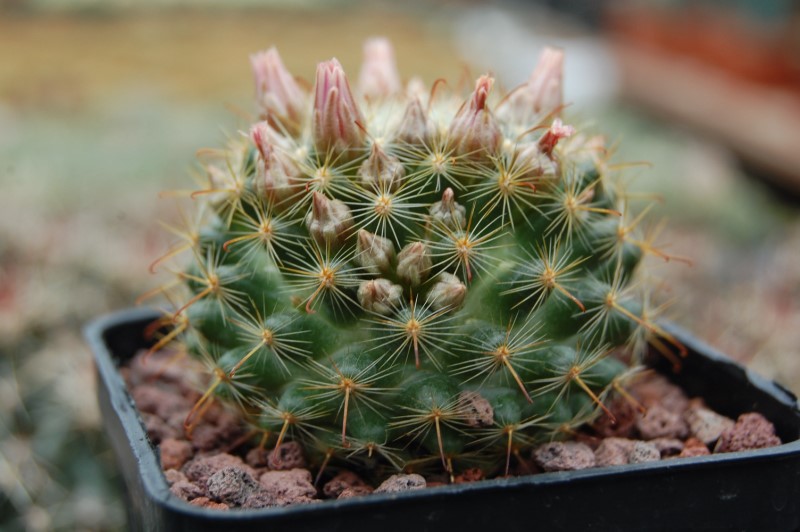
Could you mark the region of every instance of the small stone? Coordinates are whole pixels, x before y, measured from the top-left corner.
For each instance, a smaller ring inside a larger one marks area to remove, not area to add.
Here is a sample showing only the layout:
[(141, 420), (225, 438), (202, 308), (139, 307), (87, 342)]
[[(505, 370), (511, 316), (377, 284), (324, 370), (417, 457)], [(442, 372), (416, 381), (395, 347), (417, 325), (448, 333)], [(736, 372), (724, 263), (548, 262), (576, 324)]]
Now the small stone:
[(636, 399), (644, 406), (649, 409), (657, 405), (673, 413), (682, 414), (689, 406), (689, 399), (680, 387), (672, 383), (663, 375), (653, 374), (648, 378), (640, 380), (634, 383), (629, 390)]
[(206, 497), (199, 497), (189, 501), (189, 504), (196, 506), (212, 509), (219, 510), (229, 510), (229, 506), (223, 503), (219, 503), (212, 501)]
[[(338, 498), (344, 490), (350, 488), (367, 486), (366, 482), (353, 472), (345, 470), (339, 473), (323, 486), (323, 494), (328, 498)], [(372, 489), (370, 486), (370, 492)]]
[(678, 455), (684, 448), (684, 442), (675, 438), (658, 438), (648, 441), (659, 450), (662, 458)]
[(337, 499), (346, 499), (366, 495), (373, 493), (373, 488), (370, 486), (355, 486), (344, 489), (338, 496)]
[(278, 505), (276, 499), (267, 491), (259, 488), (250, 493), (247, 498), (241, 506), (243, 508), (249, 508), (254, 509), (277, 506)]
[(201, 451), (210, 451), (220, 448), (224, 448), (225, 444), (229, 443), (237, 439), (241, 435), (242, 431), (238, 421), (234, 421), (227, 416), (219, 417), (220, 424), (210, 423), (204, 420), (194, 428), (191, 439), (192, 445), (197, 449)]
[(485, 477), (483, 471), (479, 468), (470, 468), (463, 471), (462, 473), (455, 477), (454, 481), (456, 484), (473, 482), (483, 480)]
[(168, 485), (170, 486), (176, 482), (181, 481), (188, 481), (187, 477), (180, 471), (173, 469), (168, 469), (164, 471), (164, 475)]
[(614, 417), (613, 419), (603, 412), (592, 425), (595, 432), (602, 437), (607, 437), (630, 438), (633, 434), (636, 422), (640, 414), (630, 401), (620, 398), (616, 398), (608, 407)]
[(269, 455), (273, 450), (257, 447), (252, 449), (246, 454), (245, 461), (247, 464), (254, 468), (258, 468), (267, 467)]
[(760, 414), (753, 412), (743, 414), (738, 418), (734, 425), (722, 433), (715, 448), (715, 452), (733, 452), (777, 446), (783, 443), (775, 433), (774, 425)]
[(252, 476), (245, 471), (237, 467), (226, 467), (218, 471), (209, 477), (206, 483), (207, 493), (213, 499), (219, 502), (223, 502), (231, 506), (237, 506), (243, 504), (253, 492), (259, 488), (258, 483), (254, 480)]
[(468, 426), (476, 428), (481, 427), (489, 427), (493, 425), (493, 409), (490, 403), (478, 393), (474, 391), (462, 391), (458, 397), (458, 404), (464, 421)]
[(165, 350), (157, 351), (147, 356), (145, 351), (139, 354), (131, 360), (127, 368), (130, 373), (129, 380), (133, 383), (138, 384), (143, 382), (156, 381), (177, 383), (183, 380), (185, 376), (182, 366), (174, 363), (175, 357), (179, 355), (176, 351)]
[(643, 439), (648, 440), (659, 438), (676, 438), (681, 439), (686, 437), (688, 433), (688, 426), (680, 414), (658, 405), (651, 405), (645, 414), (638, 418), (636, 426)]
[(629, 463), (633, 464), (657, 461), (661, 459), (661, 454), (655, 446), (647, 442), (640, 441), (636, 441), (629, 453)]
[(162, 469), (166, 470), (171, 469), (179, 469), (192, 457), (193, 453), (192, 445), (189, 442), (172, 438), (167, 438), (162, 441), (159, 446), (159, 450), (161, 459)]
[(267, 458), (267, 464), (270, 469), (275, 470), (287, 470), (305, 468), (306, 462), (302, 448), (299, 443), (292, 441), (281, 444), (277, 449), (275, 449), (269, 452)]
[(543, 470), (547, 472), (577, 470), (589, 468), (595, 466), (595, 458), (594, 453), (591, 448), (584, 444), (573, 442), (551, 442), (537, 447), (533, 452), (532, 456), (534, 460)]
[(378, 488), (374, 490), (374, 493), (391, 493), (415, 490), (426, 488), (427, 484), (425, 478), (418, 474), (394, 474), (378, 486)]
[(683, 449), (678, 456), (682, 458), (689, 457), (703, 456), (711, 454), (705, 443), (696, 438), (693, 437), (686, 440)]
[(284, 506), (289, 504), (313, 502), (315, 496), (317, 491), (312, 482), (311, 473), (305, 469), (293, 469), (286, 471), (267, 471), (260, 476), (259, 482), (263, 489), (267, 491), (269, 495), (273, 497), (277, 505)]
[(596, 466), (600, 467), (629, 464), (629, 460), (630, 454), (636, 442), (631, 439), (610, 437), (603, 440), (602, 442), (594, 452)]
[(691, 435), (702, 441), (707, 445), (711, 445), (718, 440), (722, 433), (733, 427), (735, 422), (731, 419), (721, 415), (709, 409), (701, 407), (692, 407), (686, 411), (685, 418), (688, 424)]
[(176, 393), (158, 387), (150, 384), (139, 384), (130, 391), (138, 410), (144, 412), (156, 415), (163, 419), (167, 419), (171, 415), (177, 412), (188, 412), (191, 407), (190, 403), (187, 399)]
[(170, 487), (170, 492), (171, 492), (178, 497), (186, 501), (190, 501), (199, 497), (203, 497), (207, 494), (202, 488), (191, 482), (185, 480), (181, 480), (173, 483)]
[(147, 435), (151, 442), (157, 445), (162, 441), (168, 438), (178, 438), (182, 436), (183, 431), (175, 428), (171, 426), (155, 414), (151, 414), (140, 412), (141, 417), (144, 424)]
[(208, 478), (223, 468), (232, 467), (238, 468), (243, 470), (255, 478), (254, 470), (245, 464), (239, 457), (224, 453), (220, 453), (215, 455), (200, 455), (185, 464), (182, 470), (189, 480), (205, 486)]

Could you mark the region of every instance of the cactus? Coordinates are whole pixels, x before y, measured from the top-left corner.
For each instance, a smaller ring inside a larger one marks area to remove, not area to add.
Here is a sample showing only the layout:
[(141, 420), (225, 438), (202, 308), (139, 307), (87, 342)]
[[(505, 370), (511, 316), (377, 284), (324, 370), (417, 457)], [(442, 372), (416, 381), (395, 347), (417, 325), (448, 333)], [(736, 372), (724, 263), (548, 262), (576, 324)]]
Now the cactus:
[(475, 464), (507, 475), (516, 455), (539, 442), (561, 437), (605, 410), (608, 395), (620, 392), (648, 342), (670, 355), (681, 346), (658, 326), (638, 265), (647, 252), (667, 258), (643, 235), (600, 136), (588, 136), (562, 121), (562, 51), (547, 48), (529, 80), (503, 96), (490, 76), (480, 76), (466, 100), (437, 80), (428, 92), (419, 79), (402, 86), (389, 42), (376, 38), (365, 44), (365, 60), (354, 91), (336, 58), (318, 65), (312, 91), (289, 75), (275, 48), (252, 56), (259, 118), (249, 130), (231, 139), (225, 149), (204, 154), (204, 186), (191, 194), (198, 207), (193, 222), (177, 232), (182, 238), (157, 264), (185, 250), (191, 251), (191, 264), (176, 270), (177, 284), (161, 289), (173, 303), (164, 320), (175, 328), (154, 347), (159, 348), (176, 339), (208, 368), (209, 383), (185, 423), (190, 432), (212, 400), (226, 401), (240, 410), (263, 448), (276, 448), (285, 441), (298, 440), (319, 464), (355, 463), (380, 475), (393, 469), (433, 468), (450, 474)]

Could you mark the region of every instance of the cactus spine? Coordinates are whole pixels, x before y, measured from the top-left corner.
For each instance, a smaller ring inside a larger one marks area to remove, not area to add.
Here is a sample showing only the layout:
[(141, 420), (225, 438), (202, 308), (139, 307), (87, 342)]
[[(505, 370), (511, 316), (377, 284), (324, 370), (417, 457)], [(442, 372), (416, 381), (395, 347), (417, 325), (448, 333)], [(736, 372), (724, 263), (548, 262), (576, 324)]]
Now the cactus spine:
[(192, 263), (176, 272), (180, 287), (163, 290), (175, 304), (164, 319), (177, 327), (157, 348), (176, 338), (209, 368), (209, 385), (185, 423), (190, 431), (212, 399), (234, 403), (259, 434), (262, 447), (297, 439), (321, 462), (356, 461), (379, 472), (387, 468), (441, 468), (449, 473), (473, 463), (507, 474), (514, 455), (592, 419), (632, 370), (610, 354), (624, 348), (636, 356), (647, 342), (678, 344), (653, 322), (649, 294), (636, 275), (642, 255), (655, 250), (639, 235), (638, 220), (629, 217), (625, 192), (613, 175), (601, 137), (589, 137), (562, 121), (562, 52), (547, 48), (528, 82), (502, 96), (490, 76), (481, 76), (465, 100), (436, 83), (428, 93), (417, 79), (401, 86), (389, 42), (375, 38), (365, 45), (365, 61), (354, 91), (336, 59), (319, 64), (313, 89), (309, 93), (287, 72), (275, 48), (252, 56), (260, 120), (204, 161), (207, 183), (192, 195), (200, 214), (169, 257), (181, 249), (191, 249)]

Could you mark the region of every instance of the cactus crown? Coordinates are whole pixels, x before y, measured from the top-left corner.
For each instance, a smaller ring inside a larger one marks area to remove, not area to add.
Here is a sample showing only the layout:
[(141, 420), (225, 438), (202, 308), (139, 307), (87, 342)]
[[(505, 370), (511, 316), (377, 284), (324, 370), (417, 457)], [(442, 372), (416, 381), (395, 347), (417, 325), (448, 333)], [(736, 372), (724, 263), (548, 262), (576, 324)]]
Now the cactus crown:
[(192, 194), (199, 214), (167, 257), (182, 249), (191, 249), (192, 263), (176, 272), (181, 289), (164, 289), (175, 304), (165, 317), (176, 328), (155, 347), (159, 348), (176, 337), (209, 368), (209, 386), (186, 421), (189, 431), (213, 398), (235, 403), (261, 436), (261, 445), (275, 446), (294, 438), (320, 461), (356, 461), (379, 472), (393, 468), (439, 467), (450, 473), (474, 462), (507, 473), (514, 454), (543, 440), (555, 438), (597, 415), (606, 399), (633, 371), (610, 353), (639, 353), (647, 342), (678, 344), (655, 324), (648, 291), (636, 279), (641, 257), (654, 250), (629, 214), (626, 193), (614, 178), (602, 137), (589, 137), (561, 121), (563, 52), (547, 48), (528, 82), (501, 96), (490, 76), (481, 76), (465, 100), (438, 82), (428, 91), (418, 79), (401, 85), (389, 42), (375, 38), (365, 45), (365, 60), (354, 91), (337, 59), (319, 64), (310, 93), (287, 72), (275, 48), (252, 56), (260, 121), (203, 160), (207, 183)]

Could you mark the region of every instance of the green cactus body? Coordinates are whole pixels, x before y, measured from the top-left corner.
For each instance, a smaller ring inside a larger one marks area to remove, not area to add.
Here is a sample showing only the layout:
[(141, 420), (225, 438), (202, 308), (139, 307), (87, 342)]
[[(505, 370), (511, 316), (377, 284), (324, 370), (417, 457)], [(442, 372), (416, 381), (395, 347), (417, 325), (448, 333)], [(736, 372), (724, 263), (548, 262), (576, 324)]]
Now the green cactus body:
[[(370, 41), (358, 88), (352, 91), (337, 60), (320, 63), (311, 95), (293, 81), (274, 50), (252, 56), (262, 120), (205, 163), (209, 183), (193, 196), (205, 211), (204, 224), (190, 241), (194, 260), (178, 272), (186, 294), (170, 316), (181, 323), (186, 347), (203, 358), (214, 375), (202, 403), (215, 397), (234, 403), (261, 434), (262, 446), (298, 439), (320, 464), (335, 460), (391, 469), (429, 463), (450, 472), (476, 461), (495, 471), (507, 472), (513, 456), (599, 414), (605, 398), (632, 370), (609, 353), (655, 336), (670, 341), (646, 315), (647, 292), (635, 279), (645, 250), (632, 236), (636, 223), (625, 225), (626, 194), (607, 167), (602, 142), (561, 123), (561, 52), (548, 49), (529, 82), (505, 95), (493, 91), (493, 79), (483, 75), (465, 100), (441, 87), (429, 93), (416, 81), (400, 87), (391, 55), (374, 58), (370, 46), (390, 50), (386, 41)], [(203, 409), (198, 404), (186, 424), (192, 425)]]

